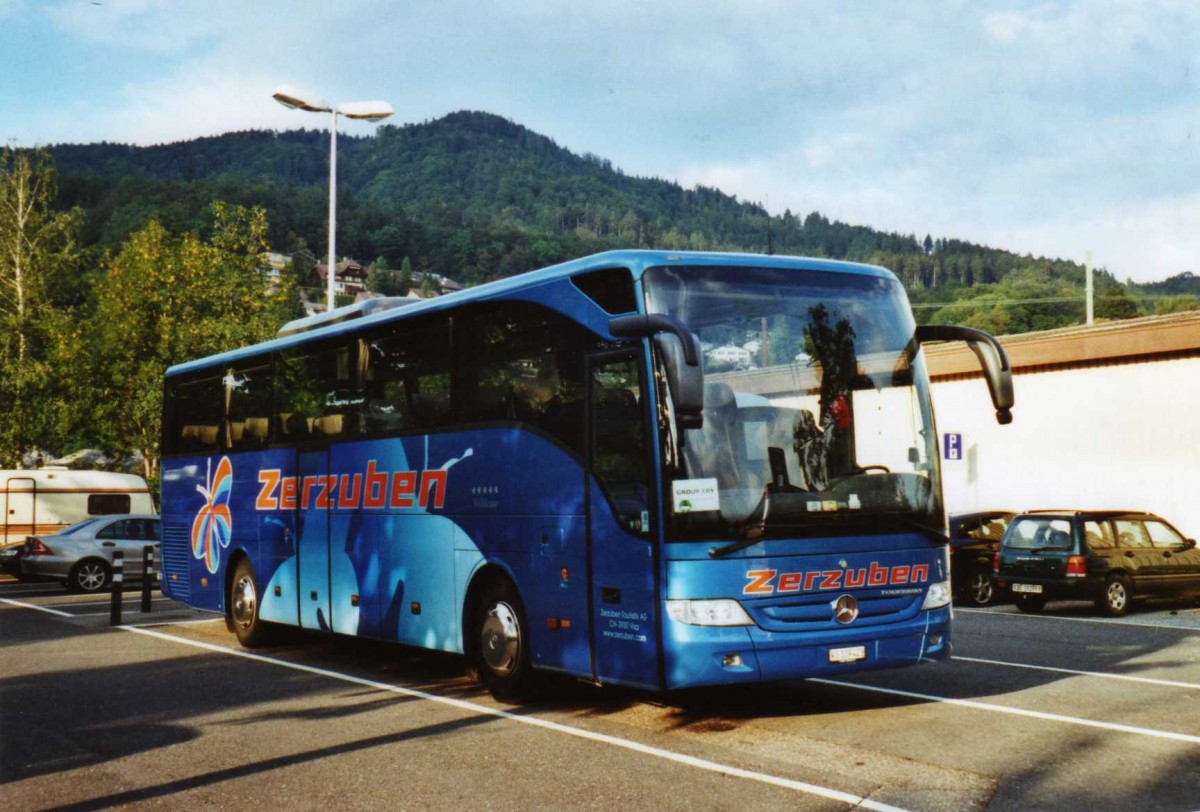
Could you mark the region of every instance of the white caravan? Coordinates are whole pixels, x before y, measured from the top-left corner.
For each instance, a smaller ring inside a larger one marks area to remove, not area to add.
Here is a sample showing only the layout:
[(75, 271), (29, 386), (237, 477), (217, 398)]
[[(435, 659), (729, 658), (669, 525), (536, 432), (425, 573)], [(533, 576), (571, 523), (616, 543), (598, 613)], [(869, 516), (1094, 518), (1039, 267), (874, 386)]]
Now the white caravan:
[(156, 512), (147, 484), (141, 476), (111, 472), (48, 467), (29, 470), (0, 470), (0, 509), (4, 510), (0, 524), (0, 547), (23, 543), (26, 536), (51, 534), (92, 516), (130, 513), (151, 514)]

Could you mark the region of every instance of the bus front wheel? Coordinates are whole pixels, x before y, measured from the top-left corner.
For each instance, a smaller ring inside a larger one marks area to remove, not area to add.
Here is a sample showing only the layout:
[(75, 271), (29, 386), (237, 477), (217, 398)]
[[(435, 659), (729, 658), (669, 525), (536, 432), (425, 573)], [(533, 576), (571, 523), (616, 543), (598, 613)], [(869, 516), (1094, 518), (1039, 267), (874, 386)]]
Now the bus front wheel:
[(527, 698), (532, 687), (532, 671), (530, 663), (529, 639), (522, 602), (515, 588), (507, 580), (498, 580), (485, 587), (476, 606), (474, 629), (474, 659), (479, 679), (495, 698), (506, 701), (513, 701)]
[(230, 585), (229, 604), (229, 615), (230, 623), (241, 645), (248, 648), (260, 647), (268, 643), (271, 631), (269, 625), (260, 618), (259, 590), (252, 565), (248, 558), (242, 558), (237, 565)]

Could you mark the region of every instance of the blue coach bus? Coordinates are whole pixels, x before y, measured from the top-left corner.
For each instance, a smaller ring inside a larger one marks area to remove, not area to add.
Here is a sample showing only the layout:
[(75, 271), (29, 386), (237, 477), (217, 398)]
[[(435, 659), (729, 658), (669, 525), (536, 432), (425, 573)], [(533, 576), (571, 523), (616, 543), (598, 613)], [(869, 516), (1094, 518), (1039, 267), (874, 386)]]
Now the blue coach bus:
[(966, 339), (978, 355), (1001, 423), (1010, 420), (1011, 377), (1003, 351), (991, 336), (963, 327), (916, 327), (902, 287), (890, 272), (874, 266), (775, 256), (624, 251), (604, 253), (430, 300), (379, 302), (295, 322), (272, 341), (172, 367), (165, 378), (162, 490), (163, 592), (190, 606), (222, 613), (244, 646), (262, 645), (279, 623), (467, 654), (487, 688), (502, 699), (524, 696), (538, 670), (655, 690), (808, 677), (940, 660), (950, 656), (950, 578), (934, 419), (921, 342)]

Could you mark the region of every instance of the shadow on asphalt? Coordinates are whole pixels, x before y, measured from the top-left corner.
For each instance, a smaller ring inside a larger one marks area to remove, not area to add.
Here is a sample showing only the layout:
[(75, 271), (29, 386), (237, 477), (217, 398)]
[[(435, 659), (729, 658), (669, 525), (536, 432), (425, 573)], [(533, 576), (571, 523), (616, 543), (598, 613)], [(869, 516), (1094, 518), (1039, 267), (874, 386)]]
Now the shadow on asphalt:
[[(199, 735), (192, 719), (216, 715), (235, 716), (230, 726), (285, 719), (339, 721), (419, 699), (334, 683), (319, 675), (280, 668), (265, 679), (262, 662), (189, 654), (176, 657), (99, 667), (67, 666), (37, 673), (12, 674), (0, 680), (0, 784), (75, 769), (190, 741)], [(550, 676), (544, 679), (533, 702), (504, 708), (518, 714), (560, 713), (596, 720), (648, 702), (661, 708), (662, 732), (717, 734), (738, 731), (748, 720), (858, 713), (921, 704), (925, 701), (806, 681), (705, 689), (659, 694)], [(374, 641), (286, 630), (275, 647), (257, 651), (270, 657), (481, 704), (493, 704), (474, 679), (463, 657)], [(498, 721), (495, 716), (477, 715), (450, 722), (242, 764), (72, 805), (71, 809), (98, 809), (161, 798), (176, 792), (330, 757)], [(1066, 678), (1063, 674), (1008, 668), (992, 679), (983, 674), (957, 678), (955, 666), (934, 666), (857, 675), (851, 679), (900, 689), (963, 698), (982, 698), (1044, 686)], [(1039, 632), (1091, 653), (1088, 669), (1134, 674), (1142, 668), (1131, 662), (1195, 638), (1195, 631), (1160, 629), (1140, 638), (1135, 628), (1118, 643), (1104, 624), (1058, 624), (1072, 627)], [(82, 653), (114, 644), (107, 630), (81, 628), (44, 614), (25, 622), (0, 624), (0, 642), (7, 656), (19, 656), (20, 646), (49, 640), (68, 643)], [(1078, 788), (1080, 807), (1135, 807), (1158, 791), (1174, 795), (1195, 785), (1191, 760), (1165, 753), (1161, 772), (1137, 782), (1138, 792), (1127, 797), (1091, 797), (1088, 787)], [(1037, 764), (1020, 775), (1004, 776), (1003, 786), (1024, 788), (1007, 801), (1015, 806), (1030, 802), (1030, 787), (1040, 787), (1059, 803), (1052, 764)], [(1062, 753), (1075, 759), (1108, 752), (1112, 733), (1070, 731), (1059, 738)], [(263, 709), (270, 703), (320, 696), (370, 698), (364, 702), (331, 702), (300, 710)], [(957, 633), (986, 638), (986, 628), (975, 634), (964, 620)]]

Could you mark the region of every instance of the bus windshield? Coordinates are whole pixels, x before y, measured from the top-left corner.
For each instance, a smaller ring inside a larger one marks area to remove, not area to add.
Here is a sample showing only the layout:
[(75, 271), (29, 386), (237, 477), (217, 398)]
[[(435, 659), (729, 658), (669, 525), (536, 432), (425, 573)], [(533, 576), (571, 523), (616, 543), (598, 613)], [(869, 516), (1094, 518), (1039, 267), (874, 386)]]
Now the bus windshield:
[(703, 427), (672, 432), (667, 403), (659, 408), (667, 439), (669, 537), (674, 540), (725, 539), (747, 542), (760, 538), (884, 532), (916, 526), (934, 530), (942, 521), (928, 380), (913, 337), (915, 326), (900, 284), (882, 275), (749, 267), (671, 266), (650, 269), (644, 277), (648, 312), (674, 315), (699, 337), (703, 354), (704, 396)]

